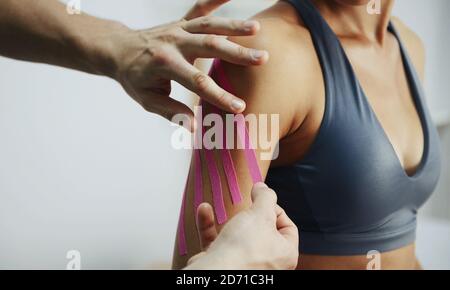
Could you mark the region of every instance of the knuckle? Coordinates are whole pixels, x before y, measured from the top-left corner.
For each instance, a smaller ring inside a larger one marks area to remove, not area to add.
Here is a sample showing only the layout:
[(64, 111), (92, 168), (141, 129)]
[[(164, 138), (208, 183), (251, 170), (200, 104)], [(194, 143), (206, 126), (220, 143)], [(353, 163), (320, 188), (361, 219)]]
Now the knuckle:
[(220, 46), (220, 38), (214, 35), (206, 35), (204, 38), (204, 45), (207, 49), (214, 50), (218, 49)]
[(154, 64), (158, 66), (165, 66), (170, 64), (171, 59), (169, 53), (164, 49), (158, 48), (160, 49), (154, 49), (150, 52), (152, 56)]
[(274, 190), (270, 189), (271, 190), (267, 193), (270, 193), (270, 195), (272, 199), (272, 201), (276, 204), (278, 199), (277, 196), (276, 192)]
[(201, 29), (206, 29), (211, 28), (211, 27), (213, 24), (213, 18), (210, 16), (205, 16), (201, 18), (199, 24)]
[(226, 97), (227, 95), (225, 91), (223, 89), (218, 95), (216, 99), (217, 102), (221, 103), (225, 103), (227, 98)]
[(160, 36), (160, 40), (166, 43), (174, 43), (178, 41), (179, 37), (179, 27), (171, 27), (171, 28), (167, 30)]
[(269, 188), (268, 190), (268, 194), (269, 192), (272, 196), (276, 196), (276, 193), (273, 189)]
[(203, 73), (201, 72), (200, 72), (194, 75), (194, 84), (197, 89), (202, 92), (204, 92), (208, 89), (209, 83), (209, 77)]
[(159, 115), (170, 121), (172, 121), (175, 114), (170, 110), (168, 109), (170, 108), (164, 107), (159, 109)]
[(153, 31), (153, 35), (150, 34), (149, 37), (150, 40), (154, 40), (154, 39), (158, 40), (162, 42), (168, 41), (175, 37), (176, 36), (175, 31), (176, 33), (177, 29), (181, 29), (180, 21), (174, 23), (170, 23), (165, 25), (158, 26), (152, 29)]
[(149, 112), (150, 113), (155, 113), (155, 111), (154, 107), (150, 105), (150, 104), (146, 102), (142, 102), (141, 105), (145, 111)]
[(238, 46), (237, 51), (238, 56), (242, 58), (245, 58), (248, 54), (248, 49), (245, 48), (241, 46)]
[(142, 106), (144, 109), (146, 111), (150, 113), (156, 114), (166, 119), (171, 120), (173, 116), (169, 110), (167, 109), (169, 108), (161, 107), (155, 108), (155, 107), (149, 104), (144, 103)]
[(240, 21), (235, 20), (231, 20), (230, 23), (230, 28), (233, 30), (239, 30), (241, 27), (242, 26)]
[(265, 188), (263, 189), (262, 189), (261, 193), (263, 193), (263, 196), (276, 196), (276, 194), (274, 190), (270, 188)]
[(187, 24), (189, 21), (186, 19), (185, 18), (181, 19), (181, 20), (177, 22), (178, 27), (184, 28)]
[(179, 38), (182, 34), (184, 31), (183, 27), (181, 26), (176, 26), (173, 28), (173, 32), (176, 38)]

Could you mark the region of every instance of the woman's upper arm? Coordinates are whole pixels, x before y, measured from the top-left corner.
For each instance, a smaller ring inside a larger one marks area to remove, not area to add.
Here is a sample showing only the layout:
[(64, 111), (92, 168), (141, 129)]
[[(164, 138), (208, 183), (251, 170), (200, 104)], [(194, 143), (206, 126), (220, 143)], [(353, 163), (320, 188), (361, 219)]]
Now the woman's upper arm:
[[(278, 52), (273, 50), (273, 46), (265, 43), (267, 36), (263, 33), (257, 37), (233, 40), (240, 44), (268, 50), (271, 56), (268, 64), (260, 67), (242, 67), (226, 63), (215, 64), (211, 73), (212, 77), (220, 84), (245, 100), (247, 104), (246, 110), (243, 115), (246, 119), (246, 130), (242, 130), (242, 122), (236, 122), (236, 116), (219, 112), (209, 104), (203, 104), (202, 108), (203, 116), (203, 134), (197, 135), (197, 142), (202, 139), (202, 148), (194, 150), (186, 191), (184, 207), (178, 231), (177, 244), (175, 248), (174, 263), (174, 268), (180, 268), (184, 266), (189, 258), (201, 251), (195, 225), (195, 211), (200, 202), (207, 202), (213, 205), (219, 230), (224, 223), (239, 212), (249, 207), (251, 203), (250, 191), (254, 183), (265, 178), (273, 158), (277, 157), (279, 140), (290, 132), (296, 112), (293, 108), (292, 103), (285, 99), (288, 89), (288, 85), (283, 77), (282, 63), (275, 63), (279, 59)], [(204, 148), (224, 142), (215, 140), (220, 136), (228, 142), (228, 149)], [(251, 145), (251, 150), (244, 150), (240, 141), (245, 140), (245, 131), (247, 131)], [(221, 127), (226, 128), (225, 138)], [(235, 142), (228, 140), (233, 138)]]

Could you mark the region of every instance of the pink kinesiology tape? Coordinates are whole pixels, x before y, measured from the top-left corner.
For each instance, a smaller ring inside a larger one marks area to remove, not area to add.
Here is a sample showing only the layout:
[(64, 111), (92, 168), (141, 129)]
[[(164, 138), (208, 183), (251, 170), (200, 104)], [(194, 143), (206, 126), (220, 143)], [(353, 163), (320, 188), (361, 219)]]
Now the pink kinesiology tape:
[[(252, 178), (253, 184), (264, 181), (263, 180), (261, 173), (257, 160), (256, 155), (251, 142), (249, 135), (248, 130), (245, 124), (245, 120), (242, 115), (236, 117), (237, 121), (237, 127), (238, 137), (243, 145), (245, 157), (248, 164), (249, 171)], [(216, 59), (213, 64), (212, 70), (211, 70), (221, 87), (230, 93), (234, 91), (231, 84), (228, 79), (222, 66), (220, 60)]]
[[(202, 171), (201, 154), (199, 149), (194, 149), (194, 175), (195, 173), (194, 180), (194, 213), (196, 213), (198, 208), (203, 201), (203, 180)], [(197, 134), (194, 134), (195, 137), (194, 142), (194, 148), (199, 148), (198, 145), (202, 144), (202, 136)]]
[[(204, 149), (205, 157), (208, 171), (210, 180), (214, 206), (215, 211), (218, 224), (223, 224), (228, 220), (223, 197), (222, 188), (220, 176), (217, 166), (214, 159), (214, 152), (208, 149)], [(203, 126), (203, 134), (204, 136), (205, 130)]]
[(245, 120), (242, 118), (237, 118), (237, 130), (240, 141), (243, 145), (245, 157), (248, 164), (248, 168), (254, 185), (255, 184), (263, 181), (263, 179), (260, 171), (255, 152), (252, 145), (247, 128), (245, 125)]
[[(239, 186), (237, 178), (237, 176), (234, 164), (229, 150), (224, 147), (225, 148), (221, 150), (221, 155), (222, 159), (223, 167), (227, 180), (233, 204), (239, 204), (242, 200), (242, 195)], [(225, 145), (226, 143), (226, 138), (224, 135)]]
[[(212, 150), (204, 149), (204, 154), (212, 192), (214, 210), (218, 224), (224, 224), (228, 219), (224, 201), (223, 190), (220, 176), (218, 168), (214, 158), (214, 153)], [(263, 181), (256, 155), (251, 142), (248, 130), (245, 123), (245, 118), (239, 114), (236, 118), (238, 140), (243, 145), (245, 158), (248, 164), (249, 171), (253, 184)], [(243, 197), (239, 185), (235, 167), (230, 151), (227, 147), (227, 139), (226, 130), (224, 130), (223, 141), (223, 149), (220, 150), (220, 155), (232, 202), (235, 205), (243, 201)], [(198, 207), (203, 201), (203, 181), (201, 155), (200, 150), (194, 149), (194, 212), (196, 213)], [(187, 190), (185, 189), (180, 215), (178, 233), (178, 240), (179, 254), (183, 256), (187, 254), (187, 248), (184, 225), (185, 207)], [(212, 67), (211, 74), (224, 89), (233, 94), (232, 85), (227, 78), (225, 73), (219, 60), (215, 60)], [(217, 108), (211, 107), (213, 113), (222, 114)], [(202, 125), (202, 132), (201, 136), (203, 137), (205, 133), (205, 129)], [(202, 142), (202, 140), (195, 140), (195, 142)]]
[(184, 223), (185, 217), (185, 208), (187, 189), (187, 182), (185, 188), (183, 195), (182, 202), (180, 213), (178, 225), (178, 249), (179, 255), (183, 256), (187, 254), (188, 253), (187, 248), (185, 233), (185, 227)]
[(196, 213), (198, 208), (203, 201), (203, 182), (201, 162), (200, 152), (198, 149), (194, 150), (194, 170), (195, 174), (194, 187), (194, 212)]
[[(222, 149), (220, 150), (224, 172), (227, 179), (228, 187), (231, 195), (232, 203), (236, 205), (242, 202), (242, 196), (239, 185), (235, 168), (233, 160), (229, 149), (227, 149), (227, 131), (225, 128), (223, 131), (223, 138)], [(210, 109), (212, 113), (215, 113), (221, 115), (222, 113), (218, 108), (210, 106), (212, 107)]]

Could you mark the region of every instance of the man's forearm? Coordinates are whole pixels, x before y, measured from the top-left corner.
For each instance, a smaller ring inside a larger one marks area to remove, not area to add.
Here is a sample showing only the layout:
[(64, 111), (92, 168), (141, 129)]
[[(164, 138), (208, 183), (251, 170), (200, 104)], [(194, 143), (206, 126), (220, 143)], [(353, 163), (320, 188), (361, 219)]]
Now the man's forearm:
[(113, 47), (111, 34), (118, 33), (127, 28), (119, 23), (90, 16), (85, 14), (77, 15), (71, 15), (67, 13), (65, 5), (56, 0), (0, 0), (0, 55), (21, 60), (46, 63), (61, 66), (95, 74), (111, 75), (115, 68), (110, 49)]

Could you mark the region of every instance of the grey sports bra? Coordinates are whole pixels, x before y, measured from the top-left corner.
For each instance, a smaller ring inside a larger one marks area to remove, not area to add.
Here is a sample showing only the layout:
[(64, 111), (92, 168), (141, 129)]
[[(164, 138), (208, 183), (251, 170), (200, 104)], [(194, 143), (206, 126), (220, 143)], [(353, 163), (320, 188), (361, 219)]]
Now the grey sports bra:
[(278, 194), (280, 204), (300, 229), (300, 252), (307, 254), (330, 255), (364, 255), (373, 250), (384, 252), (400, 248), (414, 242), (415, 238), (417, 211), (429, 197), (434, 190), (440, 175), (440, 152), (438, 135), (425, 104), (424, 95), (418, 76), (393, 25), (389, 24), (389, 30), (400, 42), (401, 52), (409, 86), (419, 115), (424, 133), (425, 143), (423, 157), (417, 172), (412, 176), (407, 175), (401, 164), (395, 151), (366, 97), (338, 38), (321, 15), (309, 0), (288, 0), (296, 9), (311, 33), (324, 76), (326, 93), (326, 104), (324, 117), (316, 140), (304, 158), (293, 165), (270, 169), (266, 181)]

